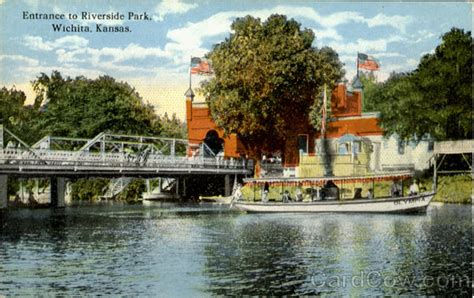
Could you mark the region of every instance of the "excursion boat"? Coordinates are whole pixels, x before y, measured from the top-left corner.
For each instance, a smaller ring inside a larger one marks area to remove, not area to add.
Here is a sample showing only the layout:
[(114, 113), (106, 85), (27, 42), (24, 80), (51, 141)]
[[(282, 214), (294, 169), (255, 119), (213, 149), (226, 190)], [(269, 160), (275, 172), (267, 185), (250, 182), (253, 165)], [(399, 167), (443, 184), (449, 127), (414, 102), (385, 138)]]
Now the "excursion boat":
[[(284, 188), (289, 186), (306, 187), (317, 186), (317, 192), (311, 201), (296, 201), (294, 200), (285, 202), (285, 197), (282, 201), (274, 202), (250, 201), (243, 197), (242, 192), (238, 188), (234, 193), (231, 208), (236, 210), (248, 212), (263, 212), (267, 213), (286, 212), (351, 212), (374, 213), (408, 213), (425, 212), (436, 192), (424, 192), (403, 197), (375, 197), (372, 192), (372, 198), (364, 198), (360, 197), (349, 199), (340, 199), (340, 193), (331, 189), (324, 189), (328, 184), (333, 185), (353, 185), (356, 183), (372, 183), (375, 187), (375, 182), (386, 181), (402, 180), (412, 177), (411, 173), (406, 172), (404, 173), (392, 173), (380, 174), (373, 176), (349, 177), (298, 178), (275, 178), (245, 179), (243, 183), (254, 187), (254, 194), (256, 187), (268, 187), (269, 185)], [(401, 192), (403, 195), (403, 181)], [(286, 193), (282, 191), (283, 197)]]

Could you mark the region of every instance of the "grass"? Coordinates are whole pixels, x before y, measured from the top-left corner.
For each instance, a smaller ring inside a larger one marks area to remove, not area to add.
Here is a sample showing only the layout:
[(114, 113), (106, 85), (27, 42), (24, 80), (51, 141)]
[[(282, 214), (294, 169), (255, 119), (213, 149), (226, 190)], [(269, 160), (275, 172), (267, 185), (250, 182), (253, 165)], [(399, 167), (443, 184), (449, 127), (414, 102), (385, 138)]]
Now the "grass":
[(438, 190), (436, 195), (432, 201), (439, 202), (447, 203), (468, 204), (472, 204), (473, 186), (473, 181), (471, 175), (458, 175), (454, 176), (442, 176), (438, 178)]

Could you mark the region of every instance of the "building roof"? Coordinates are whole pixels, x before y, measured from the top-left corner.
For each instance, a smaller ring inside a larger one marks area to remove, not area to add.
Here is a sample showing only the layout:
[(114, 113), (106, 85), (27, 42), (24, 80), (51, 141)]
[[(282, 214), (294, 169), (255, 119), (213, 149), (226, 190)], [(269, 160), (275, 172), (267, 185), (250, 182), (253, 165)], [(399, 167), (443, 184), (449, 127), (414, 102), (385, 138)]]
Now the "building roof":
[(187, 97), (194, 98), (195, 95), (191, 87), (189, 87), (187, 91), (186, 91), (184, 95)]
[(356, 76), (352, 84), (352, 87), (355, 89), (363, 89), (364, 86), (363, 85), (358, 76)]

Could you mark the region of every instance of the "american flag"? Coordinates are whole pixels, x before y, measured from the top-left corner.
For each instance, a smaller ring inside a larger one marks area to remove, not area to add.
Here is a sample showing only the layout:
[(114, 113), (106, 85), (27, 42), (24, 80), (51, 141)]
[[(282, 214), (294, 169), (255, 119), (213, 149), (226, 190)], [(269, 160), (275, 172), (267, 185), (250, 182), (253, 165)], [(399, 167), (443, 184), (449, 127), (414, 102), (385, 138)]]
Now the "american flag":
[(360, 68), (373, 71), (376, 71), (380, 69), (380, 63), (377, 59), (372, 56), (362, 53), (358, 53), (357, 67), (358, 69)]
[(191, 74), (212, 74), (212, 70), (209, 63), (206, 59), (197, 57), (192, 57), (191, 60)]

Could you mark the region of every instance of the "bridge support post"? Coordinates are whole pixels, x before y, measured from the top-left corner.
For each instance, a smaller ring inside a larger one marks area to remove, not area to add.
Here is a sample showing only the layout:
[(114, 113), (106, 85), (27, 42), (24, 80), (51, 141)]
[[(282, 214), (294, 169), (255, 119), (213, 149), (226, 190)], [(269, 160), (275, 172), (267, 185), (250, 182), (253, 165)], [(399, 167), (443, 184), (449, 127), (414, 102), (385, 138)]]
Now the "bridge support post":
[(183, 177), (183, 196), (185, 199), (187, 194), (186, 191), (186, 177)]
[(226, 174), (228, 175), (225, 175), (225, 196), (230, 196), (231, 194), (230, 175)]
[(65, 178), (57, 177), (52, 177), (50, 181), (51, 181), (50, 187), (51, 191), (50, 194), (51, 202), (52, 207), (63, 208), (65, 207), (66, 183)]
[(178, 198), (179, 196), (179, 190), (180, 182), (179, 184), (180, 180), (179, 177), (176, 177), (176, 194)]
[(7, 208), (8, 204), (8, 197), (7, 186), (8, 176), (6, 175), (0, 175), (0, 209), (4, 209)]
[(434, 155), (434, 164), (433, 181), (433, 187), (432, 187), (434, 192), (437, 192), (438, 180), (437, 173), (437, 167), (438, 169), (437, 160), (438, 155)]
[(65, 178), (65, 196), (64, 194), (65, 201), (65, 205), (67, 205), (71, 204), (72, 200), (72, 181), (68, 179), (66, 180)]

